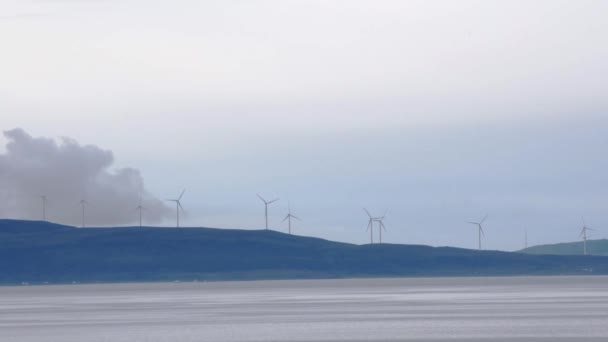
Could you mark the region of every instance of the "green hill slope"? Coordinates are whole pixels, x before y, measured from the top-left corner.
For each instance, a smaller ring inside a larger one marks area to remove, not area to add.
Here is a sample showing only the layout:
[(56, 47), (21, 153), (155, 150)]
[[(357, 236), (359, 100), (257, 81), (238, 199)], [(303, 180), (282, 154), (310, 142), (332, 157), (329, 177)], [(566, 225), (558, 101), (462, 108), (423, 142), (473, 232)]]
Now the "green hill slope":
[[(533, 246), (520, 251), (521, 253), (542, 255), (540, 254), (549, 255), (583, 255), (583, 241), (579, 242), (576, 242), (553, 244)], [(587, 251), (589, 255), (604, 256), (608, 256), (608, 240), (604, 239), (599, 240), (587, 240)]]

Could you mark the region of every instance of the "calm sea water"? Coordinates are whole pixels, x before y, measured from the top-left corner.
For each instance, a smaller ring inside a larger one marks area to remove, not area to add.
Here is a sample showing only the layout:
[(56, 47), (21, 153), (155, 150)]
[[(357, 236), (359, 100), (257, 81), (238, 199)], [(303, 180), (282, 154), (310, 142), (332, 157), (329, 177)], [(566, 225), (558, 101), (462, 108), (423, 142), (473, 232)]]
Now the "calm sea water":
[(608, 341), (608, 277), (524, 277), (518, 278), (443, 278), (235, 282), (44, 286), (30, 287), (0, 287), (0, 342), (64, 342), (101, 341), (105, 342), (262, 341), (400, 341), (412, 340), (433, 341)]

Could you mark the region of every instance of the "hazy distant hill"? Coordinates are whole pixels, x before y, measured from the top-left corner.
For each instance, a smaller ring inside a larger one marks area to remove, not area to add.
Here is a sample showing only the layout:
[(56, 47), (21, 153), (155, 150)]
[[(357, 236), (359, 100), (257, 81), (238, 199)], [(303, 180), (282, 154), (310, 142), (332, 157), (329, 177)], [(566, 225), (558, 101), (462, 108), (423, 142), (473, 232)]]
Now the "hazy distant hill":
[(87, 282), (202, 280), (355, 277), (519, 275), (588, 274), (608, 274), (608, 258), (591, 256), (549, 256), (490, 251), (479, 251), (447, 247), (437, 248), (415, 245), (353, 245), (314, 238), (293, 236), (271, 231), (234, 230), (202, 228), (87, 228), (83, 229), (33, 221), (0, 220), (0, 283)]
[[(533, 246), (522, 250), (519, 252), (530, 254), (560, 255), (583, 255), (583, 241), (579, 242), (576, 242), (553, 244)], [(587, 248), (588, 254), (600, 256), (608, 256), (608, 240), (604, 239), (599, 240), (587, 240)]]

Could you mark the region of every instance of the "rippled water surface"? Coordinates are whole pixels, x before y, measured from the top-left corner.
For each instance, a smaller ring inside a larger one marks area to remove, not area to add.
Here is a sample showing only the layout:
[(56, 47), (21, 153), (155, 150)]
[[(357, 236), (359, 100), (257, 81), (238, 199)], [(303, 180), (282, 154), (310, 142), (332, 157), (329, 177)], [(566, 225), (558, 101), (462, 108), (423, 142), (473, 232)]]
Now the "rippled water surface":
[(137, 284), (0, 287), (0, 341), (20, 342), (145, 341), (214, 341), (396, 341), (413, 340), (436, 341), (608, 341), (608, 277), (539, 277), (535, 278), (453, 278), (333, 280)]

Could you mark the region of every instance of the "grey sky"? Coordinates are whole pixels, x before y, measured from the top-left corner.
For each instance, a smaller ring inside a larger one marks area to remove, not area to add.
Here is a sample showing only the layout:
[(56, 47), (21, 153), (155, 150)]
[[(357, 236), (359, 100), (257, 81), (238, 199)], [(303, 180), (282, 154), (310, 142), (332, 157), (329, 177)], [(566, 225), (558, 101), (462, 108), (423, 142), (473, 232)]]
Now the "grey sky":
[[(290, 199), (296, 214), (305, 220), (294, 227), (298, 233), (346, 241), (366, 242), (364, 205), (378, 213), (388, 208), (386, 241), (475, 247), (475, 228), (463, 223), (488, 214), (486, 247), (512, 250), (523, 245), (523, 226), (528, 226), (531, 244), (576, 239), (581, 214), (600, 230), (595, 237), (604, 237), (607, 180), (606, 171), (608, 62), (607, 1), (166, 1), (3, 1), (0, 7), (0, 39), (4, 44), (0, 58), (0, 127), (5, 131), (19, 126), (34, 137), (72, 137), (82, 145), (92, 144), (114, 153), (115, 163), (109, 168), (139, 168), (149, 192), (159, 198), (172, 198), (187, 186), (183, 204), (188, 214), (186, 224), (223, 227), (262, 228), (264, 210), (255, 193)], [(270, 208), (274, 228), (285, 214), (286, 201)]]

